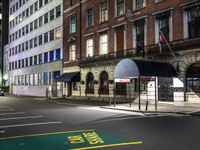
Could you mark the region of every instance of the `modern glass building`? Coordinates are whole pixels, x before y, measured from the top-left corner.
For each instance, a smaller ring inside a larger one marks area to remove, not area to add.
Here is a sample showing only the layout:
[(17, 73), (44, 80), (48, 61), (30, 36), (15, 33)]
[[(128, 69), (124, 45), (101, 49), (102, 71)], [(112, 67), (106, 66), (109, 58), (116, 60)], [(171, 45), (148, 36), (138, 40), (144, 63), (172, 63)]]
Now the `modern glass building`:
[(62, 24), (63, 20), (62, 16), (63, 12), (63, 7), (62, 9), (63, 1), (61, 0), (10, 0), (9, 15), (9, 26), (8, 63), (9, 63), (8, 67), (9, 73), (8, 71), (10, 89), (10, 93), (16, 95), (43, 96), (49, 95), (54, 97), (61, 96), (62, 92), (61, 83), (57, 83), (56, 79), (60, 76), (62, 69)]

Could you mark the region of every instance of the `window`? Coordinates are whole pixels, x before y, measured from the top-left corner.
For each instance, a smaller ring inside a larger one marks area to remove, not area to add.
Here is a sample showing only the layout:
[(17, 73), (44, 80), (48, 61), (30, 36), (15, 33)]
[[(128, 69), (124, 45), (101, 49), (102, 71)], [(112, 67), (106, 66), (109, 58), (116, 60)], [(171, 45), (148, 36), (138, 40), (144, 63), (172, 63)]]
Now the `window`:
[(29, 75), (25, 75), (25, 85), (29, 85)]
[(24, 85), (25, 83), (25, 76), (23, 74), (21, 77), (21, 85)]
[(39, 38), (39, 45), (43, 44), (43, 35), (40, 35)]
[(90, 71), (87, 75), (86, 80), (86, 93), (94, 93), (94, 76)]
[(100, 51), (99, 49), (100, 53), (101, 54), (107, 54), (108, 52), (108, 35), (106, 34), (104, 34), (100, 36)]
[(39, 0), (39, 7), (40, 9), (43, 5), (43, 0)]
[(50, 62), (54, 61), (54, 50), (53, 50), (51, 51), (50, 52)]
[(44, 0), (44, 1), (45, 6), (48, 2), (48, 0)]
[(31, 39), (30, 42), (30, 49), (33, 48), (33, 39)]
[(61, 58), (61, 50), (60, 49), (56, 49), (56, 60), (60, 60)]
[(31, 22), (30, 25), (30, 32), (33, 31), (33, 22)]
[(38, 43), (37, 41), (37, 37), (35, 37), (34, 40), (34, 47), (37, 47)]
[(33, 13), (33, 5), (31, 5), (30, 8), (30, 15), (34, 14)]
[(39, 85), (43, 85), (43, 73), (39, 73), (38, 82), (39, 80)]
[(28, 67), (28, 58), (26, 58), (25, 61), (25, 67)]
[(29, 48), (29, 43), (30, 42), (26, 41), (26, 50), (30, 49)]
[(93, 56), (94, 50), (94, 43), (92, 38), (90, 39), (88, 39), (86, 44), (87, 54), (86, 52), (87, 57), (89, 57)]
[(33, 85), (33, 74), (30, 74), (29, 77), (29, 85)]
[(56, 17), (59, 17), (61, 14), (61, 6), (60, 5), (56, 7)]
[(135, 0), (135, 9), (139, 9), (145, 7), (146, 5), (146, 0)]
[(26, 35), (29, 31), (29, 25), (26, 25)]
[(71, 45), (70, 48), (70, 60), (72, 61), (76, 59), (76, 54), (75, 53), (76, 49), (75, 45)]
[(50, 33), (50, 41), (54, 40), (54, 30), (51, 30)]
[(61, 31), (61, 27), (59, 27), (55, 29), (55, 37), (56, 39), (60, 39), (62, 36)]
[(36, 85), (37, 87), (38, 83), (38, 74), (34, 74), (34, 85)]
[(27, 8), (26, 11), (26, 17), (30, 16), (29, 15), (29, 8)]
[(48, 85), (48, 72), (44, 72), (43, 75), (43, 77), (44, 85)]
[(38, 20), (36, 20), (38, 19), (34, 20), (34, 29), (37, 29), (38, 27)]
[(70, 6), (76, 5), (75, 4), (75, 0), (70, 0)]
[(39, 54), (39, 64), (42, 64), (43, 63), (42, 54)]
[(135, 43), (136, 41), (136, 54), (143, 54), (144, 52), (144, 37), (145, 39), (144, 34), (144, 23), (146, 22), (139, 22), (135, 24), (136, 39)]
[(100, 5), (100, 22), (104, 22), (108, 20), (108, 7), (107, 0), (103, 0)]
[(44, 53), (44, 63), (47, 63), (48, 61), (48, 52)]
[(47, 12), (44, 16), (44, 24), (48, 23), (48, 14)]
[[(159, 31), (162, 32), (162, 33), (165, 37), (168, 42), (169, 40), (169, 17), (164, 17), (166, 18), (162, 18), (158, 20)], [(159, 34), (161, 34), (160, 32)]]
[(90, 27), (94, 25), (94, 21), (92, 20), (94, 20), (93, 15), (93, 8), (91, 8), (87, 10), (87, 27)]
[(108, 81), (109, 77), (107, 72), (105, 71), (103, 71), (100, 75), (100, 85), (99, 94), (109, 94), (109, 82)]
[(124, 15), (124, 0), (116, 0), (116, 16), (119, 16)]
[(22, 52), (25, 50), (24, 43), (22, 43)]
[(36, 12), (38, 9), (38, 2), (37, 0), (34, 4), (35, 10)]
[(48, 32), (44, 34), (44, 43), (47, 43), (48, 41)]
[(34, 65), (37, 65), (38, 58), (36, 54), (34, 57)]
[(22, 30), (22, 36), (25, 35), (25, 27), (23, 27)]
[(73, 15), (70, 19), (70, 33), (75, 33), (76, 31), (76, 17), (74, 16)]
[(188, 37), (191, 38), (195, 38), (200, 37), (200, 7), (196, 7), (196, 8), (189, 9), (187, 12), (187, 17), (188, 23), (187, 21), (188, 31)]
[(39, 27), (43, 26), (42, 25), (42, 17), (43, 16), (39, 17)]
[(33, 65), (33, 61), (31, 56), (29, 59), (29, 65), (32, 66)]
[(50, 12), (50, 21), (54, 19), (54, 10), (53, 8)]

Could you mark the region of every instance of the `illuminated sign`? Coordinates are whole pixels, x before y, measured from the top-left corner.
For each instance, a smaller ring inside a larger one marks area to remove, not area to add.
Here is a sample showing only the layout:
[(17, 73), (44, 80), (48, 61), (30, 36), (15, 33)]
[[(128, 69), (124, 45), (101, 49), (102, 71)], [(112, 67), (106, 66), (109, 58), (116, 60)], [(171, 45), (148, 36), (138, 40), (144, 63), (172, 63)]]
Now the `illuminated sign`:
[(115, 82), (124, 83), (130, 83), (131, 81), (131, 79), (125, 79), (117, 78), (116, 77)]

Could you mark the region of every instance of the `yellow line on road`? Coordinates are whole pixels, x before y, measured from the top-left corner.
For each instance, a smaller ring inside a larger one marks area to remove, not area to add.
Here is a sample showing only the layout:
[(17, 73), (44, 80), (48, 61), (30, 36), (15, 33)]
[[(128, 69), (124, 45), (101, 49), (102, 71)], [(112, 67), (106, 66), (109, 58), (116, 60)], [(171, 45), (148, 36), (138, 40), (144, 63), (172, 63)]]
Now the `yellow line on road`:
[(127, 143), (122, 143), (114, 144), (110, 144), (98, 146), (94, 146), (81, 148), (69, 149), (72, 150), (87, 150), (101, 148), (111, 147), (122, 146), (131, 145), (135, 145), (142, 144), (142, 142), (129, 142)]
[(42, 136), (50, 135), (59, 134), (71, 133), (82, 132), (87, 132), (96, 131), (93, 129), (89, 129), (87, 130), (77, 130), (73, 131), (59, 132), (46, 133), (38, 134), (23, 135), (21, 136), (14, 136), (10, 137), (0, 138), (0, 140), (14, 139), (17, 138), (31, 137)]

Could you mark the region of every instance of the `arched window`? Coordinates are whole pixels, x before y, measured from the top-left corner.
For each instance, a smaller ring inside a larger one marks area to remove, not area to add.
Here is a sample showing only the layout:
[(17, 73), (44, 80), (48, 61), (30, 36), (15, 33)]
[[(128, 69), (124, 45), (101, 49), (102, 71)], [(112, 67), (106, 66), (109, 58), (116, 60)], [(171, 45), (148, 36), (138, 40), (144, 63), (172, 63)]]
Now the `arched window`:
[(86, 93), (94, 93), (94, 76), (90, 71), (87, 75), (86, 80)]
[(100, 76), (100, 83), (99, 94), (109, 94), (109, 85), (108, 81), (109, 77), (107, 72), (105, 71), (103, 71)]

